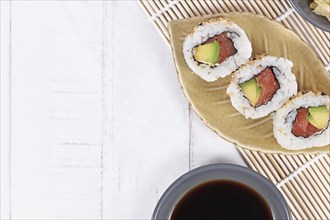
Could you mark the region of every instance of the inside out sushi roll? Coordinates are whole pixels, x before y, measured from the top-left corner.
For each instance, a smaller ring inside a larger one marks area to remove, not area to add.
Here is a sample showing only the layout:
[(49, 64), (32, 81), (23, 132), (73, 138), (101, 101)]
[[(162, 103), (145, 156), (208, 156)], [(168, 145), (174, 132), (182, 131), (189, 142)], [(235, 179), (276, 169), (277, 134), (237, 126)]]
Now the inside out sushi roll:
[(255, 119), (258, 118), (263, 117), (283, 106), (292, 96), (297, 94), (297, 84), (295, 75), (291, 71), (293, 63), (286, 59), (265, 55), (256, 58), (238, 69), (234, 74), (230, 84), (227, 89), (227, 93), (230, 97), (232, 105), (242, 114), (247, 118)]
[(274, 114), (273, 122), (274, 126), (274, 135), (280, 145), (284, 148), (292, 150), (305, 149), (305, 148), (325, 146), (330, 144), (330, 131), (329, 127), (330, 109), (330, 97), (319, 92), (309, 92), (304, 94), (300, 93), (281, 108)]
[(206, 81), (214, 81), (221, 77), (225, 77), (237, 69), (241, 65), (247, 62), (251, 56), (252, 50), (251, 43), (243, 30), (237, 25), (227, 19), (221, 18), (213, 18), (201, 23), (195, 27), (194, 31), (186, 36), (183, 46), (183, 51), (186, 62), (192, 71)]

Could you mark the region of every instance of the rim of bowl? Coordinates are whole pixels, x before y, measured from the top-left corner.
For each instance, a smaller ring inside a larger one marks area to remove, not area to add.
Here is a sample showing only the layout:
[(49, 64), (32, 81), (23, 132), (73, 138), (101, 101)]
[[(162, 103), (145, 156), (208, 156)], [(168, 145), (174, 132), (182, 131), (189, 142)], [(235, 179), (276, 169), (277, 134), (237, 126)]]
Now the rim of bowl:
[[(277, 198), (278, 203), (277, 206), (281, 206), (283, 212), (279, 214), (281, 218), (284, 218), (288, 220), (292, 219), (288, 205), (286, 201), (283, 196), (274, 184), (273, 184), (266, 178), (260, 174), (248, 168), (239, 165), (223, 163), (219, 163), (215, 164), (212, 164), (199, 167), (189, 171), (181, 176), (177, 179), (168, 187), (159, 200), (155, 208), (151, 219), (156, 220), (163, 219), (159, 212), (163, 212), (164, 204), (169, 202), (170, 198), (168, 197), (180, 196), (174, 190), (180, 185), (184, 185), (188, 181), (193, 178), (197, 175), (211, 171), (219, 171), (223, 170), (228, 171), (233, 171), (238, 174), (242, 174), (246, 176), (250, 176), (251, 179), (255, 179), (259, 184), (267, 188), (267, 191), (271, 191), (273, 195)], [(189, 190), (205, 182), (211, 181), (211, 179), (207, 179), (195, 185), (188, 189)], [(243, 182), (239, 183), (246, 185), (256, 191), (253, 186), (250, 185)], [(179, 193), (184, 195), (187, 191), (183, 191)], [(168, 210), (169, 216), (173, 210)], [(174, 208), (176, 204), (169, 205)], [(265, 196), (258, 192), (266, 200)], [(234, 181), (239, 182), (238, 180), (231, 180)], [(176, 201), (177, 203), (182, 197)], [(275, 219), (276, 219), (276, 214), (274, 215)], [(214, 179), (220, 179), (216, 178)]]
[[(330, 24), (327, 26), (322, 25), (312, 18), (308, 16), (309, 15), (304, 12), (304, 8), (303, 8), (298, 4), (299, 0), (290, 0), (290, 2), (293, 7), (303, 18), (303, 19), (307, 21), (313, 25), (325, 31), (330, 32)], [(318, 15), (314, 14), (317, 16), (321, 16), (322, 15)]]

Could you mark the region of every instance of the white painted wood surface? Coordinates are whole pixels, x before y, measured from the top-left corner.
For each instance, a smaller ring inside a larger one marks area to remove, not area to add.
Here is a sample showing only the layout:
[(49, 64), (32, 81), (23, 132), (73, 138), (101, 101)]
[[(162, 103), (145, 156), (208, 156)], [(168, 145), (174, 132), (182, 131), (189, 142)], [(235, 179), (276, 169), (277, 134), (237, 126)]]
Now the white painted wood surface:
[(208, 129), (190, 108), (180, 88), (172, 60), (171, 53), (135, 1), (1, 1), (1, 219), (150, 219), (153, 209), (161, 195), (174, 180), (192, 168), (211, 163), (224, 162), (245, 165), (234, 146), (218, 137), (215, 133)]

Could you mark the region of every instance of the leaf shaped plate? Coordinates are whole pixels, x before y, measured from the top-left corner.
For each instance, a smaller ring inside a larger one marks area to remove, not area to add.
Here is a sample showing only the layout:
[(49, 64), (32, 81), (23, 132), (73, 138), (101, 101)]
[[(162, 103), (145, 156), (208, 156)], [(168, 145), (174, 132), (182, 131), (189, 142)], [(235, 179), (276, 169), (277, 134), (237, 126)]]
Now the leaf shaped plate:
[(253, 51), (253, 56), (265, 53), (275, 56), (284, 57), (290, 60), (294, 63), (293, 72), (296, 76), (298, 84), (298, 90), (318, 90), (330, 95), (330, 77), (322, 63), (317, 57), (312, 49), (292, 31), (286, 28), (281, 24), (264, 16), (247, 13), (231, 13), (229, 14), (221, 14), (205, 17), (199, 17), (180, 20), (175, 20), (169, 23), (169, 27), (171, 38), (171, 44), (179, 81), (187, 98), (192, 105), (194, 109), (204, 122), (221, 137), (244, 148), (269, 153), (297, 154), (302, 153), (312, 154), (317, 153), (326, 153), (330, 152), (330, 145), (322, 147), (317, 147), (301, 150), (292, 151), (282, 148), (277, 142), (273, 135), (273, 128), (272, 119), (268, 116), (257, 120), (247, 119), (233, 108), (229, 98), (226, 94), (226, 89), (230, 81), (230, 77), (221, 78), (214, 82), (206, 82), (190, 70), (185, 61), (183, 54), (183, 43), (186, 34), (192, 31), (196, 25), (202, 21), (212, 17), (225, 17), (230, 19), (241, 27), (246, 33), (252, 43)]

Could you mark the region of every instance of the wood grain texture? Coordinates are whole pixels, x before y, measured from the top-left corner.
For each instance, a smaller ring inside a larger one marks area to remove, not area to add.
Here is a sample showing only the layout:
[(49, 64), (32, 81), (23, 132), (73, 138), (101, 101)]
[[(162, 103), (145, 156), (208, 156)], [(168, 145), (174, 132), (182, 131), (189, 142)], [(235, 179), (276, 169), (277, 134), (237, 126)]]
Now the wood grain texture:
[[(114, 2), (106, 2), (105, 6), (104, 69), (104, 155), (104, 219), (114, 219), (118, 218), (125, 219), (135, 218), (139, 219), (150, 218), (154, 206), (167, 186), (179, 176), (188, 170), (188, 139), (189, 141), (188, 105), (181, 93), (175, 74), (168, 74), (167, 70), (175, 72), (169, 52), (155, 31), (150, 28), (147, 20), (139, 19), (133, 24), (130, 14), (137, 7), (130, 2), (119, 3)], [(131, 30), (135, 28), (132, 25), (141, 27), (139, 31), (134, 32), (133, 38), (124, 27)], [(136, 16), (144, 16), (141, 10)], [(148, 42), (152, 43), (152, 46), (147, 46)], [(129, 52), (122, 47), (129, 48)]]
[(225, 162), (244, 164), (235, 148), (229, 143), (222, 140), (209, 130), (204, 125), (192, 112), (180, 88), (170, 52), (136, 3), (132, 1), (5, 1), (1, 1), (1, 219), (149, 219), (158, 200), (167, 187), (178, 177), (190, 169), (213, 162)]
[(81, 2), (32, 2), (12, 1), (11, 62), (11, 215), (12, 219), (87, 218), (101, 218), (101, 180), (100, 176), (101, 168), (101, 125), (102, 119), (101, 96), (101, 84), (102, 18), (102, 3), (89, 4)]
[(225, 163), (236, 164), (246, 166), (246, 165), (242, 157), (238, 152), (238, 149), (232, 144), (219, 137), (216, 133), (209, 129), (191, 107), (190, 110), (190, 119), (191, 123), (190, 142), (190, 169), (196, 168), (200, 166), (209, 164), (218, 163)]
[(1, 37), (0, 46), (1, 50), (0, 59), (0, 68), (1, 73), (0, 88), (1, 89), (0, 96), (1, 101), (0, 110), (1, 111), (0, 118), (1, 123), (0, 146), (0, 182), (1, 180), (0, 189), (0, 219), (9, 219), (11, 210), (11, 195), (10, 197), (11, 189), (11, 177), (10, 179), (11, 174), (10, 159), (11, 161), (10, 138), (10, 120), (11, 116), (10, 107), (11, 85), (10, 81), (11, 81), (10, 75), (11, 69), (11, 23), (11, 7), (10, 2), (4, 2), (0, 1), (0, 17), (1, 15), (0, 24), (0, 33)]

